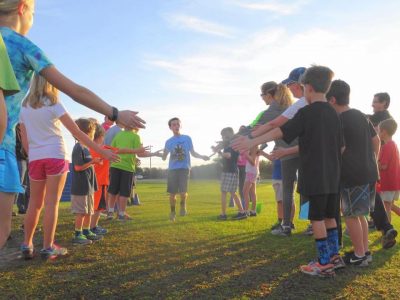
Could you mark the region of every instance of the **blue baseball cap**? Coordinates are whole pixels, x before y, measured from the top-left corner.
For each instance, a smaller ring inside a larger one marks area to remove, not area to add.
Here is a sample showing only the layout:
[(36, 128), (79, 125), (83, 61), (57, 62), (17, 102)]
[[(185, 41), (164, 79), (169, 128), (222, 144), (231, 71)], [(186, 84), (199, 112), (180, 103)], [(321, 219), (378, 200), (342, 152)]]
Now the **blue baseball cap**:
[(293, 69), (290, 73), (288, 78), (282, 81), (282, 84), (289, 85), (287, 84), (294, 83), (298, 83), (300, 80), (301, 75), (306, 71), (306, 68), (304, 67), (299, 67), (294, 69)]

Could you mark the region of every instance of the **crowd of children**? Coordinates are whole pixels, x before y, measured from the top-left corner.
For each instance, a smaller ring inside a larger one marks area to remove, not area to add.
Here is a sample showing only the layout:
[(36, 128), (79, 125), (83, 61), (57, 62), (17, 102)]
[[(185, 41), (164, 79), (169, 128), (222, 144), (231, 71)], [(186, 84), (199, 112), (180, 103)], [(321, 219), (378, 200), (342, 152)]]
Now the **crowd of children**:
[[(250, 126), (240, 129), (247, 134), (238, 137), (230, 126), (221, 130), (222, 143), (212, 149), (221, 156), (222, 165), (221, 186), (221, 213), (218, 220), (227, 220), (227, 194), (232, 198), (239, 212), (234, 218), (239, 220), (257, 216), (256, 182), (259, 175), (259, 160), (261, 155), (273, 161), (273, 186), (277, 203), (278, 222), (270, 229), (273, 235), (289, 237), (294, 229), (293, 220), (295, 212), (294, 195), (295, 183), (301, 199), (300, 213), (309, 219), (310, 226), (305, 233), (314, 235), (318, 259), (300, 267), (302, 273), (325, 277), (335, 275), (335, 270), (351, 265), (366, 267), (373, 260), (369, 248), (367, 215), (371, 215), (373, 226), (382, 231), (382, 246), (390, 249), (396, 242), (397, 232), (391, 224), (391, 211), (400, 216), (400, 208), (393, 202), (399, 198), (400, 186), (400, 161), (398, 148), (392, 138), (398, 126), (387, 110), (391, 100), (387, 93), (376, 94), (373, 101), (374, 115), (368, 116), (350, 107), (350, 85), (343, 80), (333, 80), (334, 72), (325, 66), (312, 66), (308, 68), (295, 68), (281, 84), (270, 80), (261, 86), (261, 97), (267, 107)], [(149, 152), (149, 147), (143, 147), (138, 131), (144, 127), (144, 121), (131, 111), (118, 111), (89, 90), (76, 84), (61, 74), (39, 48), (25, 37), (32, 25), (35, 0), (0, 1), (0, 142), (0, 250), (11, 232), (11, 213), (16, 194), (24, 192), (15, 154), (16, 141), (15, 128), (19, 122), (22, 147), (29, 156), (30, 199), (24, 220), (24, 240), (21, 246), (22, 255), (26, 260), (34, 257), (33, 239), (41, 211), (44, 207), (43, 229), (44, 237), (40, 255), (44, 258), (53, 258), (67, 254), (67, 249), (55, 244), (54, 240), (58, 218), (58, 206), (69, 169), (69, 160), (61, 130), (62, 124), (77, 140), (72, 152), (71, 210), (75, 217), (73, 244), (88, 245), (103, 238), (108, 230), (99, 226), (100, 213), (106, 210), (108, 218), (123, 221), (132, 220), (125, 210), (132, 193), (138, 157), (158, 156), (165, 160), (169, 157), (167, 190), (169, 197), (171, 222), (176, 220), (176, 196), (180, 196), (180, 217), (187, 215), (188, 183), (192, 156), (207, 161), (210, 157), (196, 153), (190, 136), (180, 134), (181, 120), (175, 117), (169, 120), (168, 125), (174, 136), (166, 141), (163, 151)], [(83, 118), (73, 121), (59, 99), (58, 89), (76, 101), (107, 116), (102, 126), (95, 119)], [(338, 254), (341, 246), (341, 214), (344, 218), (353, 249), (342, 257)], [(269, 154), (260, 149), (260, 144), (275, 141), (275, 148)], [(241, 194), (237, 194), (239, 183)], [(298, 99), (294, 104), (293, 97)]]

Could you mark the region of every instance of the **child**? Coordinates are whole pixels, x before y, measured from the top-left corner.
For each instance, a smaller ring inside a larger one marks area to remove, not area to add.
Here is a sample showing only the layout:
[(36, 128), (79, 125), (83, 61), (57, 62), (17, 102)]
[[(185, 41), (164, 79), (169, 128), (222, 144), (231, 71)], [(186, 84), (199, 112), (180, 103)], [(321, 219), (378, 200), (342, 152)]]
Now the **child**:
[(333, 73), (329, 68), (320, 66), (311, 66), (302, 76), (305, 98), (309, 104), (298, 111), (295, 116), (284, 125), (256, 138), (252, 139), (245, 137), (238, 138), (233, 144), (234, 149), (243, 151), (259, 144), (281, 138), (288, 143), (299, 137), (299, 147), (300, 161), (298, 187), (299, 193), (309, 199), (309, 209), (308, 216), (312, 223), (315, 240), (318, 252), (318, 259), (300, 267), (301, 272), (306, 274), (324, 277), (334, 275), (334, 265), (330, 260), (337, 257), (339, 248), (338, 241), (338, 232), (335, 217), (339, 208), (338, 196), (340, 173), (340, 153), (342, 145), (342, 139), (340, 121), (336, 112), (327, 102), (325, 96), (330, 86)]
[[(0, 191), (0, 249), (2, 248), (10, 234), (11, 228), (11, 216), (15, 193), (24, 192), (20, 185), (19, 174), (14, 152), (9, 148), (5, 150), (2, 143), (7, 129), (7, 121), (11, 116), (11, 112), (6, 108), (5, 96), (9, 96), (19, 91), (19, 86), (10, 62), (1, 34), (0, 35), (0, 108)], [(5, 180), (10, 177), (15, 179), (14, 182)], [(4, 177), (6, 173), (8, 177)]]
[[(273, 230), (279, 228), (283, 219), (283, 204), (282, 183), (281, 166), (281, 162), (278, 158), (277, 160), (272, 160), (273, 167), (272, 176), (272, 186), (274, 190), (276, 205), (277, 203), (277, 214), (278, 218), (276, 224), (272, 225), (271, 230)], [(269, 159), (268, 155), (267, 158)]]
[(119, 162), (112, 163), (110, 169), (110, 184), (108, 188), (109, 210), (109, 216), (113, 216), (114, 212), (115, 203), (118, 202), (118, 220), (121, 221), (131, 220), (131, 217), (126, 212), (127, 202), (130, 197), (132, 192), (133, 176), (135, 171), (136, 161), (136, 155), (147, 157), (148, 156), (159, 156), (159, 154), (146, 152), (149, 147), (142, 147), (141, 141), (136, 128), (125, 127), (125, 129), (119, 132), (113, 139), (111, 145), (112, 147), (120, 149), (119, 151), (121, 159)]
[(170, 220), (174, 223), (176, 215), (175, 209), (176, 201), (176, 195), (180, 193), (180, 216), (185, 216), (187, 213), (186, 204), (188, 195), (187, 192), (188, 182), (191, 164), (190, 155), (196, 158), (202, 159), (206, 161), (210, 158), (207, 156), (198, 154), (194, 149), (191, 138), (187, 135), (183, 135), (180, 133), (181, 123), (180, 118), (174, 117), (168, 121), (168, 125), (173, 134), (171, 138), (166, 141), (162, 157), (165, 161), (169, 153), (171, 153), (169, 160), (168, 174), (167, 191), (169, 193), (170, 209)]
[(392, 118), (384, 121), (379, 124), (379, 136), (383, 143), (379, 156), (380, 189), (380, 194), (384, 204), (389, 221), (391, 223), (391, 211), (393, 202), (399, 198), (400, 184), (400, 169), (399, 152), (396, 144), (392, 138), (397, 129), (397, 124)]
[[(257, 200), (256, 187), (256, 182), (259, 175), (259, 156), (261, 153), (257, 147), (253, 147), (249, 152), (245, 152), (246, 161), (246, 165), (245, 169), (246, 173), (244, 186), (243, 189), (245, 203), (243, 208), (247, 215), (251, 217), (257, 216), (256, 209)], [(249, 202), (250, 198), (252, 201), (252, 208), (253, 209), (249, 210)]]
[(25, 238), (21, 248), (24, 258), (29, 259), (33, 257), (33, 238), (42, 208), (44, 203), (44, 213), (43, 228), (44, 234), (43, 247), (40, 253), (43, 258), (53, 258), (67, 254), (67, 249), (54, 245), (54, 238), (58, 216), (58, 206), (65, 183), (69, 165), (66, 155), (66, 149), (61, 130), (61, 123), (78, 139), (87, 145), (99, 150), (101, 154), (107, 153), (92, 142), (76, 125), (58, 99), (58, 91), (40, 75), (35, 75), (31, 84), (30, 92), (24, 101), (20, 118), (22, 143), (29, 153), (30, 201), (24, 223)]
[[(376, 158), (379, 152), (380, 141), (373, 126), (367, 119), (365, 115), (356, 109), (350, 109), (349, 104), (350, 86), (345, 82), (341, 80), (334, 80), (327, 95), (328, 101), (339, 115), (342, 123), (345, 146), (342, 156), (341, 175), (341, 203), (342, 213), (345, 218), (346, 225), (354, 248), (354, 251), (345, 254), (344, 260), (347, 264), (359, 266), (368, 266), (368, 262), (372, 262), (372, 256), (368, 249), (368, 225), (366, 217), (374, 208), (375, 196), (375, 184), (378, 178), (378, 174)], [(344, 267), (340, 258), (337, 258), (335, 262), (335, 268)]]
[[(97, 182), (93, 165), (104, 163), (100, 157), (92, 158), (89, 149), (85, 146), (78, 142), (73, 147), (72, 158), (73, 171), (71, 185), (71, 209), (73, 214), (75, 214), (75, 235), (72, 241), (75, 244), (86, 245), (103, 238), (103, 236), (96, 234), (90, 230), (91, 221), (91, 217), (94, 213), (94, 193), (97, 189)], [(88, 136), (92, 141), (95, 133), (95, 124), (92, 120), (81, 118), (75, 121), (80, 130)], [(94, 149), (101, 152), (106, 150), (101, 149), (96, 143), (92, 143), (95, 145)]]
[(226, 207), (227, 209), (226, 196), (228, 192), (233, 199), (239, 211), (235, 218), (236, 219), (243, 219), (247, 218), (247, 214), (243, 209), (241, 202), (237, 195), (236, 191), (238, 186), (238, 174), (237, 161), (239, 154), (238, 152), (233, 150), (229, 145), (229, 141), (233, 139), (234, 133), (233, 129), (230, 127), (222, 129), (221, 133), (222, 139), (225, 145), (223, 152), (219, 151), (218, 152), (222, 158), (223, 169), (221, 176), (221, 213), (218, 218), (220, 220), (227, 220)]
[(123, 111), (119, 112), (117, 108), (111, 106), (105, 102), (99, 97), (89, 90), (75, 83), (66, 77), (56, 69), (46, 56), (41, 49), (25, 37), (32, 26), (35, 7), (35, 0), (8, 0), (6, 1), (0, 1), (0, 33), (3, 38), (21, 91), (13, 95), (6, 95), (6, 103), (8, 118), (7, 129), (3, 140), (0, 146), (1, 151), (6, 151), (7, 155), (7, 172), (8, 176), (7, 181), (4, 185), (0, 187), (0, 210), (2, 215), (0, 215), (0, 248), (2, 247), (9, 233), (11, 218), (7, 215), (11, 215), (12, 209), (12, 203), (15, 197), (15, 193), (22, 192), (18, 170), (14, 154), (9, 157), (8, 153), (14, 153), (15, 149), (15, 126), (19, 119), (20, 110), (20, 106), (29, 89), (29, 84), (34, 72), (39, 73), (44, 77), (53, 85), (76, 101), (102, 114), (109, 116), (111, 120), (118, 120), (122, 123), (132, 126), (143, 127), (144, 121), (137, 116), (137, 112), (127, 111)]

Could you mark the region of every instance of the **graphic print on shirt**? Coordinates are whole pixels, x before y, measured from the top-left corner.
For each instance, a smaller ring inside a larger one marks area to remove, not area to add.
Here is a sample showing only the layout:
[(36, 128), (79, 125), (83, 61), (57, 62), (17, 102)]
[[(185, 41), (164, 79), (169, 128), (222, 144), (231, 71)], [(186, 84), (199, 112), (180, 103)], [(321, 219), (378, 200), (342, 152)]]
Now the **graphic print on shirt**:
[(178, 143), (174, 149), (172, 150), (171, 155), (171, 159), (175, 161), (184, 161), (186, 158), (186, 156), (184, 148), (184, 143)]

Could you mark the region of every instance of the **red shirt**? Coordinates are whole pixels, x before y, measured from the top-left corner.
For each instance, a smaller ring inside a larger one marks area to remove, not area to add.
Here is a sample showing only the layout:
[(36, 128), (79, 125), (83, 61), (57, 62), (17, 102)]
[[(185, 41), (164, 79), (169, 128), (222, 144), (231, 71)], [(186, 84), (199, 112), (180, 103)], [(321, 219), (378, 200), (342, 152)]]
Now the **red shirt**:
[(394, 141), (390, 141), (383, 145), (380, 152), (379, 157), (379, 161), (380, 165), (386, 165), (388, 169), (380, 170), (380, 187), (381, 191), (395, 191), (400, 190), (400, 167), (399, 152), (397, 146)]

